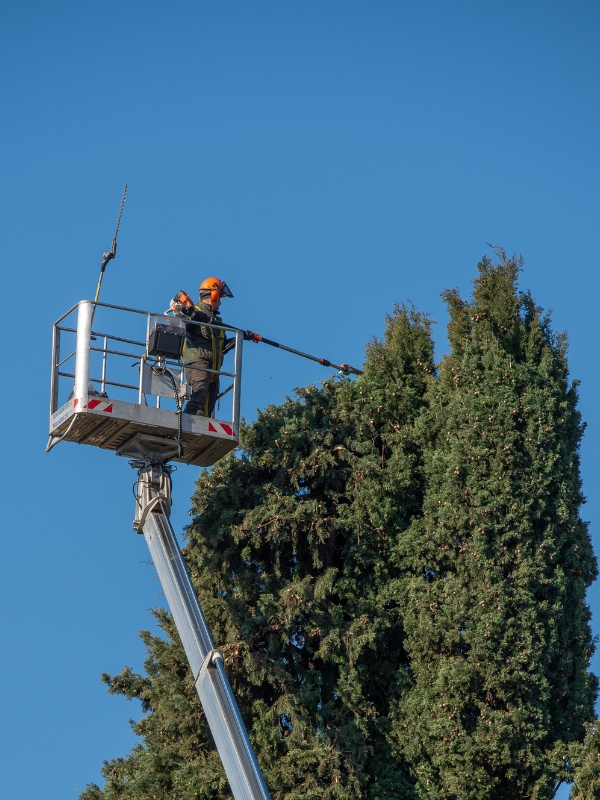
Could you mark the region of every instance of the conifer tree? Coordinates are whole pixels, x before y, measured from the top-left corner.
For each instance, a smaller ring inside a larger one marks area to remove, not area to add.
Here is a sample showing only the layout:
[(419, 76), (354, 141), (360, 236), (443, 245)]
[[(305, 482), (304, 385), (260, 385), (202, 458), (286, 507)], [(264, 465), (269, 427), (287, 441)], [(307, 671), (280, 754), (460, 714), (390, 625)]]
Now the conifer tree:
[[(369, 345), (365, 375), (358, 381), (333, 381), (297, 392), (297, 398), (261, 412), (256, 423), (241, 430), (241, 452), (218, 463), (198, 480), (185, 557), (214, 638), (225, 653), (227, 670), (273, 799), (320, 798), (412, 798), (412, 784), (402, 759), (393, 756), (388, 738), (390, 704), (397, 704), (406, 683), (407, 658), (403, 644), (400, 599), (387, 589), (394, 569), (388, 557), (398, 530), (407, 526), (422, 504), (422, 462), (413, 430), (433, 368), (433, 350), (428, 321), (414, 310), (399, 308), (387, 322), (385, 338)], [(210, 739), (171, 619), (160, 611), (159, 618), (169, 640), (142, 634), (149, 652), (145, 677), (126, 669), (116, 677), (103, 676), (111, 692), (141, 699), (148, 716), (133, 726), (144, 742), (127, 757), (104, 764), (105, 789), (89, 786), (81, 798), (223, 798), (228, 796), (226, 781)]]
[[(577, 452), (583, 428), (576, 406), (576, 385), (568, 382), (565, 338), (552, 333), (548, 317), (516, 286), (520, 262), (499, 250), (500, 264), (483, 259), (470, 303), (448, 291), (450, 353), (435, 370), (429, 320), (414, 309), (399, 307), (387, 321), (384, 339), (368, 344), (364, 375), (355, 381), (343, 379), (297, 391), (297, 398), (263, 410), (254, 424), (242, 427), (241, 449), (199, 476), (184, 555), (215, 641), (226, 654), (226, 668), (273, 800), (355, 800), (491, 800), (552, 798), (557, 782), (576, 776), (576, 800), (590, 800), (598, 774), (591, 753), (598, 740), (593, 726), (583, 750), (584, 723), (591, 719), (597, 686), (586, 670), (593, 649), (584, 592), (597, 573), (588, 533), (578, 514), (582, 499)], [(111, 692), (140, 700), (146, 715), (132, 726), (142, 740), (128, 756), (104, 763), (105, 789), (89, 784), (81, 800), (187, 800), (230, 796), (171, 617), (160, 609), (155, 613), (166, 637), (142, 634), (148, 653), (144, 676), (125, 668), (119, 676), (103, 676)]]
[(600, 720), (596, 720), (592, 723), (586, 725), (587, 735), (583, 747), (572, 748), (571, 758), (574, 770), (573, 775), (573, 785), (569, 800), (597, 800), (600, 796)]
[(581, 495), (578, 448), (583, 428), (576, 406), (576, 385), (568, 382), (565, 338), (552, 333), (549, 322), (529, 295), (517, 293), (517, 277), (522, 262), (499, 251), (500, 264), (482, 259), (471, 302), (464, 302), (455, 290), (444, 293), (450, 312), (449, 335), (451, 351), (441, 362), (439, 382), (431, 384), (427, 412), (421, 417), (427, 485), (422, 514), (399, 539), (396, 557), (411, 575), (404, 583), (406, 645), (414, 683), (397, 710), (394, 729), (399, 753), (412, 764), (420, 797), (501, 800), (508, 798), (552, 798), (558, 781), (569, 777), (564, 767), (568, 744), (581, 739), (584, 722), (592, 716), (597, 680), (586, 672), (592, 648), (585, 591), (597, 573), (586, 525), (579, 518)]

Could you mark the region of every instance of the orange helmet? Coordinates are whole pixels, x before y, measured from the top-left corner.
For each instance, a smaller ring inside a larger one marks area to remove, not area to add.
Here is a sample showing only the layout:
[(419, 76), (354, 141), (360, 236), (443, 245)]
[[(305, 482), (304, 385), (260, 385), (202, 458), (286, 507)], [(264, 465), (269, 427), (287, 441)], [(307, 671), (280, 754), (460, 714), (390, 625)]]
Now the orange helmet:
[(209, 277), (200, 284), (199, 290), (201, 295), (210, 292), (211, 294), (211, 302), (215, 302), (223, 297), (228, 297), (233, 298), (233, 294), (225, 282), (215, 277)]

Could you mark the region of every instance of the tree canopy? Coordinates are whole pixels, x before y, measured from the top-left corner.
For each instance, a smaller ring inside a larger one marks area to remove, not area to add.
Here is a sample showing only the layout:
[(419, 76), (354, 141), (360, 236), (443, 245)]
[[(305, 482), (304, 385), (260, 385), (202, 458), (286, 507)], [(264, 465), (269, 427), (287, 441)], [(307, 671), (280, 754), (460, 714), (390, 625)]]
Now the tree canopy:
[[(587, 671), (593, 648), (585, 591), (598, 573), (586, 524), (580, 516), (579, 446), (584, 427), (577, 409), (577, 385), (569, 380), (565, 336), (553, 333), (549, 318), (516, 283), (522, 262), (498, 249), (498, 263), (482, 258), (469, 302), (453, 290), (443, 293), (449, 310), (449, 352), (436, 366), (429, 317), (401, 305), (387, 319), (384, 337), (367, 345), (364, 375), (356, 380), (336, 379), (300, 390), (280, 406), (269, 406), (240, 431), (240, 450), (199, 475), (184, 555), (214, 639), (226, 654), (226, 668), (273, 800), (369, 798), (373, 800), (552, 798), (558, 782), (571, 779), (580, 762), (585, 768), (581, 792), (599, 778), (590, 751), (597, 745), (597, 727), (581, 745), (592, 718), (598, 680)], [(141, 741), (128, 756), (104, 763), (105, 789), (89, 784), (81, 800), (228, 798), (228, 786), (210, 736), (172, 619), (163, 609), (155, 611), (165, 638), (142, 632), (148, 655), (143, 676), (125, 668), (118, 676), (103, 676), (110, 692), (141, 700), (144, 717), (132, 724)]]

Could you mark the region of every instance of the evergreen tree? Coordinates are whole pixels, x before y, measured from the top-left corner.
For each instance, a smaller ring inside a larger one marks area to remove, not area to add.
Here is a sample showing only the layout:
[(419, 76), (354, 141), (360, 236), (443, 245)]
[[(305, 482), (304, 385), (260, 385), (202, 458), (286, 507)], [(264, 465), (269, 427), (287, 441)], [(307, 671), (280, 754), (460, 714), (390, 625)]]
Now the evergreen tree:
[(570, 800), (597, 800), (600, 796), (600, 720), (596, 720), (591, 724), (586, 724), (587, 734), (583, 747), (575, 747), (571, 757), (574, 769), (573, 786), (570, 796)]
[(583, 723), (592, 716), (597, 680), (586, 672), (592, 648), (585, 591), (597, 574), (586, 525), (579, 518), (581, 495), (578, 448), (583, 429), (576, 405), (576, 385), (568, 382), (565, 337), (553, 335), (548, 320), (529, 296), (516, 291), (520, 260), (508, 259), (500, 249), (501, 264), (482, 260), (471, 303), (464, 302), (455, 290), (444, 294), (450, 313), (449, 334), (451, 353), (442, 360), (439, 382), (431, 385), (427, 412), (421, 417), (427, 485), (422, 514), (399, 539), (395, 558), (411, 572), (403, 587), (406, 609), (404, 620), (414, 684), (396, 711), (394, 731), (399, 753), (413, 766), (420, 797), (503, 800), (507, 798), (552, 798), (558, 781), (569, 777), (564, 768), (567, 745), (582, 738)]
[[(595, 784), (594, 727), (583, 750), (584, 723), (591, 719), (597, 682), (586, 670), (593, 649), (584, 592), (597, 573), (586, 525), (579, 519), (581, 496), (578, 450), (583, 428), (576, 406), (576, 386), (568, 382), (565, 343), (530, 297), (516, 291), (520, 262), (500, 252), (499, 265), (483, 259), (470, 303), (448, 291), (450, 353), (435, 371), (429, 320), (413, 309), (398, 307), (387, 321), (384, 338), (368, 345), (364, 376), (298, 390), (296, 398), (261, 411), (256, 422), (241, 429), (241, 449), (199, 476), (184, 555), (216, 644), (225, 651), (227, 671), (273, 799), (480, 800), (552, 798), (555, 785), (576, 770), (577, 800), (589, 800)], [(81, 800), (185, 800), (229, 797), (228, 787), (193, 687), (193, 681), (170, 616), (162, 610), (155, 612), (166, 638), (142, 633), (148, 652), (144, 676), (126, 669), (118, 676), (103, 676), (111, 692), (140, 700), (146, 715), (133, 725), (142, 742), (126, 757), (104, 763), (105, 788), (89, 785)]]
[[(398, 531), (408, 526), (422, 504), (422, 461), (413, 431), (433, 367), (433, 351), (428, 320), (413, 310), (398, 308), (387, 324), (384, 341), (369, 344), (365, 375), (358, 381), (329, 381), (320, 388), (298, 390), (296, 399), (265, 409), (254, 424), (241, 430), (241, 452), (218, 463), (199, 478), (185, 557), (214, 639), (225, 652), (228, 673), (273, 799), (312, 798), (411, 798), (414, 792), (402, 759), (393, 755), (388, 739), (390, 705), (396, 705), (406, 684), (407, 658), (403, 643), (400, 599), (387, 585), (402, 572), (390, 564), (389, 554)], [(214, 751), (170, 617), (158, 614), (169, 641), (143, 634), (149, 654), (144, 677), (127, 670), (115, 677), (104, 676), (111, 692), (141, 699), (148, 716), (133, 726), (144, 742), (127, 757), (104, 764), (105, 790), (90, 785), (81, 798), (219, 798), (228, 796), (225, 778)]]

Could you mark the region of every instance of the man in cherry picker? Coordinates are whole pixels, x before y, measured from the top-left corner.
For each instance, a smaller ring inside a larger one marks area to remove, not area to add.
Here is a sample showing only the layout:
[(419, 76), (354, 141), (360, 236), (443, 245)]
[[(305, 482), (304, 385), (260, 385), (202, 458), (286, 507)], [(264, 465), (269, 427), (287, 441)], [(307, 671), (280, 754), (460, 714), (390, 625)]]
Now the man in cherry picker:
[[(211, 417), (213, 412), (219, 392), (219, 375), (206, 369), (220, 371), (224, 355), (235, 346), (235, 338), (226, 339), (224, 330), (215, 329), (204, 325), (188, 325), (182, 358), (185, 370), (186, 380), (192, 391), (191, 397), (183, 409), (183, 413)], [(215, 277), (209, 277), (202, 282), (199, 288), (200, 296), (196, 306), (184, 292), (178, 292), (171, 303), (171, 307), (175, 314), (195, 322), (220, 325), (224, 323), (218, 312), (223, 297), (233, 298), (233, 294), (225, 282)]]

